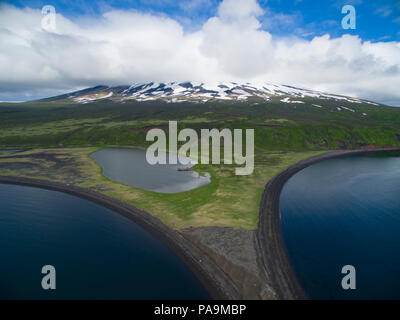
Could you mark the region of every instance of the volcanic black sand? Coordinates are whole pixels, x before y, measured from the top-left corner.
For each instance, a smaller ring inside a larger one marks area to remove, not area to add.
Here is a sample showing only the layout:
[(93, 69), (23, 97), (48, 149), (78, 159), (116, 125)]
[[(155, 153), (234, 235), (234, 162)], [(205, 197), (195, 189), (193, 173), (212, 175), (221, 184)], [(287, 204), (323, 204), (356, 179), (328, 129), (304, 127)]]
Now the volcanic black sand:
[(363, 154), (375, 152), (399, 151), (399, 148), (387, 148), (383, 149), (335, 151), (316, 156), (299, 162), (291, 166), (270, 180), (266, 186), (263, 194), (260, 206), (259, 224), (257, 232), (257, 248), (261, 263), (266, 279), (275, 291), (278, 299), (307, 299), (306, 295), (300, 285), (290, 264), (281, 232), (279, 207), (280, 193), (284, 185), (292, 175), (305, 168), (311, 165), (326, 159), (349, 155)]
[(133, 206), (90, 189), (83, 188), (72, 185), (36, 179), (7, 176), (0, 176), (0, 183), (25, 185), (64, 192), (98, 203), (125, 216), (163, 240), (191, 269), (203, 284), (214, 299), (305, 299), (306, 295), (301, 288), (289, 262), (280, 227), (279, 204), (280, 193), (284, 184), (292, 175), (306, 167), (322, 160), (352, 154), (359, 154), (382, 151), (400, 151), (399, 147), (387, 149), (343, 151), (334, 151), (305, 160), (291, 166), (268, 182), (265, 188), (260, 205), (259, 228), (255, 231), (217, 227), (204, 227), (193, 230), (176, 231), (168, 227), (157, 218), (148, 213)]
[(4, 176), (0, 176), (0, 183), (23, 185), (64, 192), (70, 194), (95, 202), (123, 215), (155, 235), (166, 243), (190, 268), (202, 283), (213, 299), (239, 299), (240, 295), (222, 270), (196, 247), (184, 238), (182, 234), (169, 228), (158, 219), (152, 216), (148, 213), (118, 200), (104, 195), (95, 191), (70, 185), (35, 179)]

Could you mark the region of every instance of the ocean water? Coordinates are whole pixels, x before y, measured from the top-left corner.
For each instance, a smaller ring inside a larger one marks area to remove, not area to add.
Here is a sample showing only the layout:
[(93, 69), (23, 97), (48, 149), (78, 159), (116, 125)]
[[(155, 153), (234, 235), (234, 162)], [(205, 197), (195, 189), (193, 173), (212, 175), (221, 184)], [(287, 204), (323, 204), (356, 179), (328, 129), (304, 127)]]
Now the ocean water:
[[(0, 184), (0, 299), (206, 299), (211, 298), (200, 282), (183, 262), (160, 240), (128, 219), (106, 208), (81, 198), (59, 192), (23, 186)], [(56, 270), (56, 290), (43, 290), (41, 284), (44, 275), (40, 271), (44, 265), (53, 265)]]
[[(280, 201), (281, 226), (288, 253), (296, 273), (309, 297), (315, 299), (400, 299), (400, 156), (371, 155), (369, 156), (351, 156), (323, 161), (307, 168), (294, 175), (285, 185), (282, 191)], [(353, 265), (356, 271), (356, 290), (344, 290), (341, 284), (342, 278), (346, 275), (341, 273), (344, 265)]]

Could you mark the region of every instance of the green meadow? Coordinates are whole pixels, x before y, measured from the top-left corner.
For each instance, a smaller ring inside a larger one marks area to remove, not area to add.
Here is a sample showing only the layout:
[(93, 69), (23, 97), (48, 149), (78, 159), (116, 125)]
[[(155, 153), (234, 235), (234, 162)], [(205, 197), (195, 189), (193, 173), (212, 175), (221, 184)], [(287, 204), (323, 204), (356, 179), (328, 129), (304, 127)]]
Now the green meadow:
[[(170, 226), (177, 229), (189, 226), (220, 226), (241, 227), (252, 230), (257, 228), (259, 204), (264, 187), (268, 180), (290, 165), (307, 158), (331, 150), (400, 146), (400, 109), (389, 107), (340, 102), (340, 105), (352, 108), (356, 112), (337, 111), (338, 103), (327, 100), (315, 100), (310, 98), (302, 105), (285, 104), (277, 100), (266, 102), (255, 100), (238, 103), (233, 102), (185, 103), (145, 102), (128, 101), (124, 103), (108, 101), (85, 104), (74, 104), (67, 100), (47, 101), (19, 104), (0, 104), (0, 149), (25, 149), (24, 153), (0, 154), (0, 174), (21, 176), (62, 182), (89, 188), (130, 203), (153, 214)], [(117, 146), (145, 148), (151, 143), (146, 141), (146, 132), (152, 128), (167, 129), (170, 120), (178, 121), (178, 129), (191, 128), (200, 133), (200, 129), (255, 129), (255, 170), (251, 176), (235, 176), (235, 165), (196, 165), (193, 169), (201, 173), (207, 172), (211, 174), (211, 183), (198, 189), (176, 194), (163, 194), (141, 190), (108, 179), (102, 175), (101, 169), (90, 157), (91, 153), (105, 146)], [(311, 104), (319, 104), (322, 108), (315, 107)]]

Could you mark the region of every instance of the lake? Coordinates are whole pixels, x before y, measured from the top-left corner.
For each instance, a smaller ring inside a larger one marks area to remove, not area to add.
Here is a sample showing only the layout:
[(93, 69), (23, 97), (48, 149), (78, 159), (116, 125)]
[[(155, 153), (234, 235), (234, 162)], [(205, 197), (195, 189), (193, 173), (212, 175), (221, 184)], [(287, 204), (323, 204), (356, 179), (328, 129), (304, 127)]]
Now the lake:
[[(0, 299), (206, 299), (211, 298), (200, 282), (183, 262), (160, 240), (127, 218), (95, 203), (70, 195), (59, 192), (23, 186), (0, 184)], [(56, 290), (43, 290), (41, 286), (42, 277), (41, 270), (44, 265), (53, 265), (56, 269)]]
[(141, 189), (163, 193), (177, 193), (194, 189), (211, 183), (210, 174), (201, 175), (193, 171), (178, 171), (178, 169), (189, 168), (190, 165), (174, 164), (162, 164), (150, 165), (146, 160), (146, 151), (142, 150), (126, 148), (105, 148), (92, 154), (91, 157), (102, 167), (104, 175), (110, 179), (119, 182)]
[(15, 149), (16, 150), (12, 149), (14, 150), (8, 149), (3, 149), (5, 150), (0, 150), (0, 154), (9, 153), (13, 153), (22, 151), (23, 150)]
[[(365, 156), (350, 156), (322, 161), (302, 170), (289, 179), (282, 191), (280, 201), (281, 227), (287, 250), (295, 271), (307, 295), (314, 299), (400, 299), (400, 157), (380, 154)], [(342, 290), (341, 281), (344, 276), (341, 272), (344, 265), (353, 265), (356, 270), (356, 290)]]

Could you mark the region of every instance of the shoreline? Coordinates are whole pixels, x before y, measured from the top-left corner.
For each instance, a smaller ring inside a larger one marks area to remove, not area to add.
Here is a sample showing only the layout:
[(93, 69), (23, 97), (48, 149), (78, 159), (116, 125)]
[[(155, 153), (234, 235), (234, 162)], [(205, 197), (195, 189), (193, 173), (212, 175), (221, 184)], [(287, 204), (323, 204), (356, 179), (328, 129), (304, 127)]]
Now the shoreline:
[[(113, 211), (126, 217), (158, 238), (172, 250), (194, 274), (209, 294), (211, 299), (224, 300), (242, 300), (243, 292), (234, 281), (238, 277), (230, 278), (233, 276), (218, 262), (214, 260), (206, 250), (194, 242), (182, 232), (172, 229), (151, 214), (132, 205), (90, 189), (62, 183), (22, 177), (0, 175), (0, 183), (29, 186), (67, 193), (99, 204)], [(400, 151), (400, 148), (383, 148), (381, 149), (331, 151), (309, 158), (294, 164), (279, 173), (268, 182), (263, 192), (259, 208), (259, 218), (258, 227), (255, 231), (254, 244), (256, 255), (257, 264), (264, 280), (276, 294), (277, 300), (289, 300), (308, 299), (299, 282), (288, 256), (281, 231), (279, 205), (280, 193), (287, 180), (301, 170), (320, 161), (341, 156), (381, 152)]]
[(200, 249), (187, 240), (181, 233), (168, 227), (157, 218), (146, 212), (131, 205), (89, 189), (79, 187), (60, 183), (36, 179), (8, 176), (0, 176), (0, 183), (27, 186), (62, 192), (82, 198), (101, 205), (113, 211), (126, 217), (159, 239), (165, 244), (182, 260), (194, 274), (201, 283), (212, 299), (219, 300), (238, 300), (241, 296), (236, 287), (222, 269), (216, 264)]
[(260, 204), (259, 220), (256, 240), (257, 244), (256, 247), (260, 261), (260, 266), (267, 280), (276, 292), (278, 299), (289, 300), (303, 300), (308, 299), (306, 294), (301, 286), (289, 259), (281, 230), (279, 204), (281, 191), (285, 183), (296, 173), (309, 166), (324, 160), (350, 155), (360, 155), (369, 153), (380, 152), (400, 151), (400, 148), (391, 148), (367, 149), (332, 151), (306, 159), (290, 166), (270, 180), (265, 187)]

